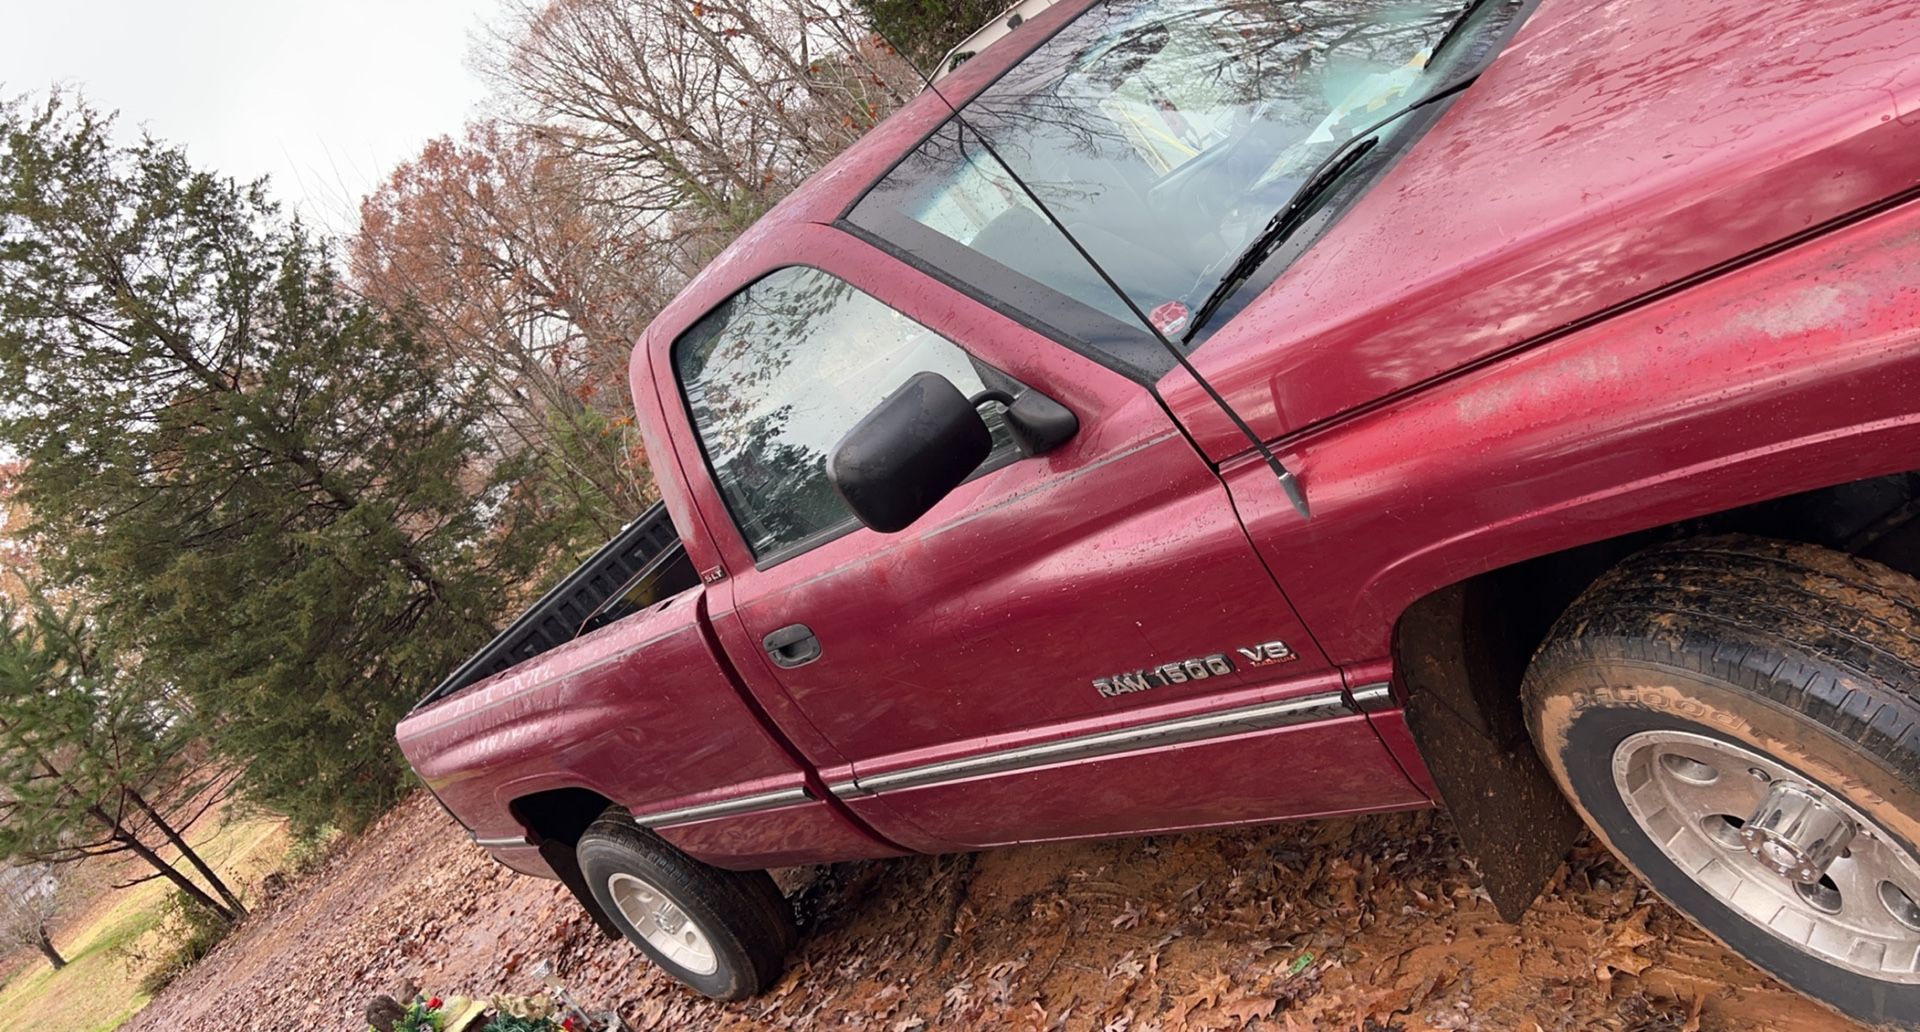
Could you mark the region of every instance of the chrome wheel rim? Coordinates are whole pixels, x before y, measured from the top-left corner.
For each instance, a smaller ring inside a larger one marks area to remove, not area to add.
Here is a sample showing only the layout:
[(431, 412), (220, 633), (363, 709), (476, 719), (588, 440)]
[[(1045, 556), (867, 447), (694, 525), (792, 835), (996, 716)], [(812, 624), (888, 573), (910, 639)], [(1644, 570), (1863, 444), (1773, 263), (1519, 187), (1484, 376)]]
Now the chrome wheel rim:
[(718, 969), (717, 956), (707, 935), (685, 911), (661, 890), (639, 877), (624, 873), (614, 873), (607, 881), (608, 891), (620, 913), (651, 947), (668, 960), (696, 975), (710, 975)]
[[(1637, 733), (1618, 744), (1611, 763), (1614, 783), (1634, 820), (1665, 857), (1705, 892), (1759, 928), (1822, 961), (1871, 978), (1900, 983), (1920, 983), (1920, 862), (1845, 798), (1764, 754), (1705, 735), (1663, 730)], [(1788, 822), (1818, 828), (1809, 844), (1785, 835), (1776, 842), (1772, 829), (1780, 825), (1783, 799), (1789, 807), (1814, 808), (1817, 819)]]

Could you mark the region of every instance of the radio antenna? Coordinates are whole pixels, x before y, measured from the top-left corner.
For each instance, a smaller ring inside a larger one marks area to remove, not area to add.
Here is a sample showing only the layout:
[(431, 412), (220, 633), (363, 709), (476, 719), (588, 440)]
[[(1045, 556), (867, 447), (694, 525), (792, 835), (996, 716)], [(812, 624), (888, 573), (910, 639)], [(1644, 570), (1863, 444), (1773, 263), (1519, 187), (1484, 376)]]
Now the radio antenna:
[(955, 123), (974, 136), (982, 148), (1078, 254), (1176, 362), (1199, 386), (1264, 460), (1276, 476), (1285, 495), (1304, 520), (1312, 517), (1301, 484), (1259, 436), (1191, 362), (1183, 351), (1163, 333), (1095, 259), (1009, 163), (1003, 159), (988, 137), (971, 124), (956, 106), (936, 86), (933, 79), (875, 26), (875, 32), (917, 75), (927, 90), (935, 95), (950, 112)]

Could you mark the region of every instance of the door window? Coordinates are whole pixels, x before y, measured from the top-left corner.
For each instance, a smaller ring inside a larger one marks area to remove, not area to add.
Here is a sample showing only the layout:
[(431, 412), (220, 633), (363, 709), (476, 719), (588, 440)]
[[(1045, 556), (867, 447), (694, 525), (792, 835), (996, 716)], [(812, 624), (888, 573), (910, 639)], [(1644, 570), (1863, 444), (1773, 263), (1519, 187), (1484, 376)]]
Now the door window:
[[(820, 270), (797, 266), (780, 269), (739, 292), (698, 321), (675, 342), (672, 361), (697, 434), (720, 492), (757, 561), (785, 559), (849, 530), (858, 524), (827, 480), (824, 464), (830, 451), (854, 424), (916, 372), (939, 372), (970, 397), (984, 388), (983, 375), (1007, 390), (1006, 377), (976, 363), (954, 343), (848, 283)], [(981, 470), (992, 469), (1015, 453), (996, 404), (985, 412), (996, 446)]]

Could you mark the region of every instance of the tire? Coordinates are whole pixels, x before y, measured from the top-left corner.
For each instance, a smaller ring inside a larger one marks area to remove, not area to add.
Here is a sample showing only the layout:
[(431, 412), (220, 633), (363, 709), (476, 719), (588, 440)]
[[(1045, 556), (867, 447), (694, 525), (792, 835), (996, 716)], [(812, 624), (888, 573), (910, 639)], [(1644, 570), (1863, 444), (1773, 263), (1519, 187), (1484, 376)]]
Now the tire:
[(739, 1000), (761, 993), (777, 982), (796, 937), (792, 909), (765, 871), (736, 872), (705, 865), (674, 848), (657, 835), (634, 824), (626, 809), (607, 809), (583, 834), (576, 848), (581, 868), (594, 897), (627, 939), (664, 970), (701, 993), (718, 1000)]
[[(1920, 1029), (1920, 761), (1920, 582), (1881, 565), (1813, 547), (1737, 535), (1682, 541), (1631, 556), (1595, 583), (1562, 615), (1532, 660), (1522, 688), (1530, 730), (1549, 771), (1594, 832), (1662, 897), (1716, 938), (1779, 980), (1844, 1014), (1875, 1026)], [(1815, 806), (1793, 848), (1767, 844), (1774, 806)]]

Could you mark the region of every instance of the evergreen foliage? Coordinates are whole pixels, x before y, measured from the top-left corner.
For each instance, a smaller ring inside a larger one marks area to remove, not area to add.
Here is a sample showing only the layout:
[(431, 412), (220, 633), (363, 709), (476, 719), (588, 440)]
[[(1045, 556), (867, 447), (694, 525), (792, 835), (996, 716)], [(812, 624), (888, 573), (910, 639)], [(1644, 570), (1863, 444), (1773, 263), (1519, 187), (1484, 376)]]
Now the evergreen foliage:
[(0, 807), (0, 855), (62, 862), (86, 854), (106, 829), (87, 810), (102, 803), (110, 814), (121, 811), (117, 798), (122, 785), (149, 786), (179, 772), (174, 765), (187, 741), (185, 726), (163, 720), (155, 699), (110, 679), (111, 664), (91, 626), (74, 606), (59, 607), (37, 593), (25, 604), (0, 603), (0, 781), (7, 795)]
[[(246, 914), (245, 906), (218, 874), (186, 841), (185, 833), (214, 803), (225, 774), (194, 755), (192, 723), (162, 695), (123, 674), (94, 621), (69, 602), (58, 606), (31, 583), (24, 603), (0, 602), (0, 786), (0, 856), (49, 863), (65, 863), (96, 855), (130, 853), (191, 897), (230, 921)], [(199, 880), (160, 857), (159, 849), (172, 847)]]
[(406, 329), (342, 289), (323, 246), (277, 211), (260, 183), (244, 185), (192, 168), (183, 152), (150, 140), (116, 146), (110, 120), (57, 94), (41, 106), (0, 108), (0, 371), (12, 394), (0, 402), (0, 443), (27, 461), (20, 483), (50, 573), (89, 597), (146, 684), (166, 687), (171, 704), (220, 755), (238, 766), (247, 795), (307, 825), (357, 825), (391, 802), (404, 782), (391, 728), (411, 703), (489, 634), (507, 586), (523, 580), (533, 559), (508, 547), (527, 507), (507, 486), (514, 470), (488, 459), (472, 421), (477, 385), (433, 367)]
[(877, 32), (917, 67), (931, 76), (941, 70), (935, 67), (948, 51), (1009, 6), (1010, 0), (858, 0), (859, 5)]

